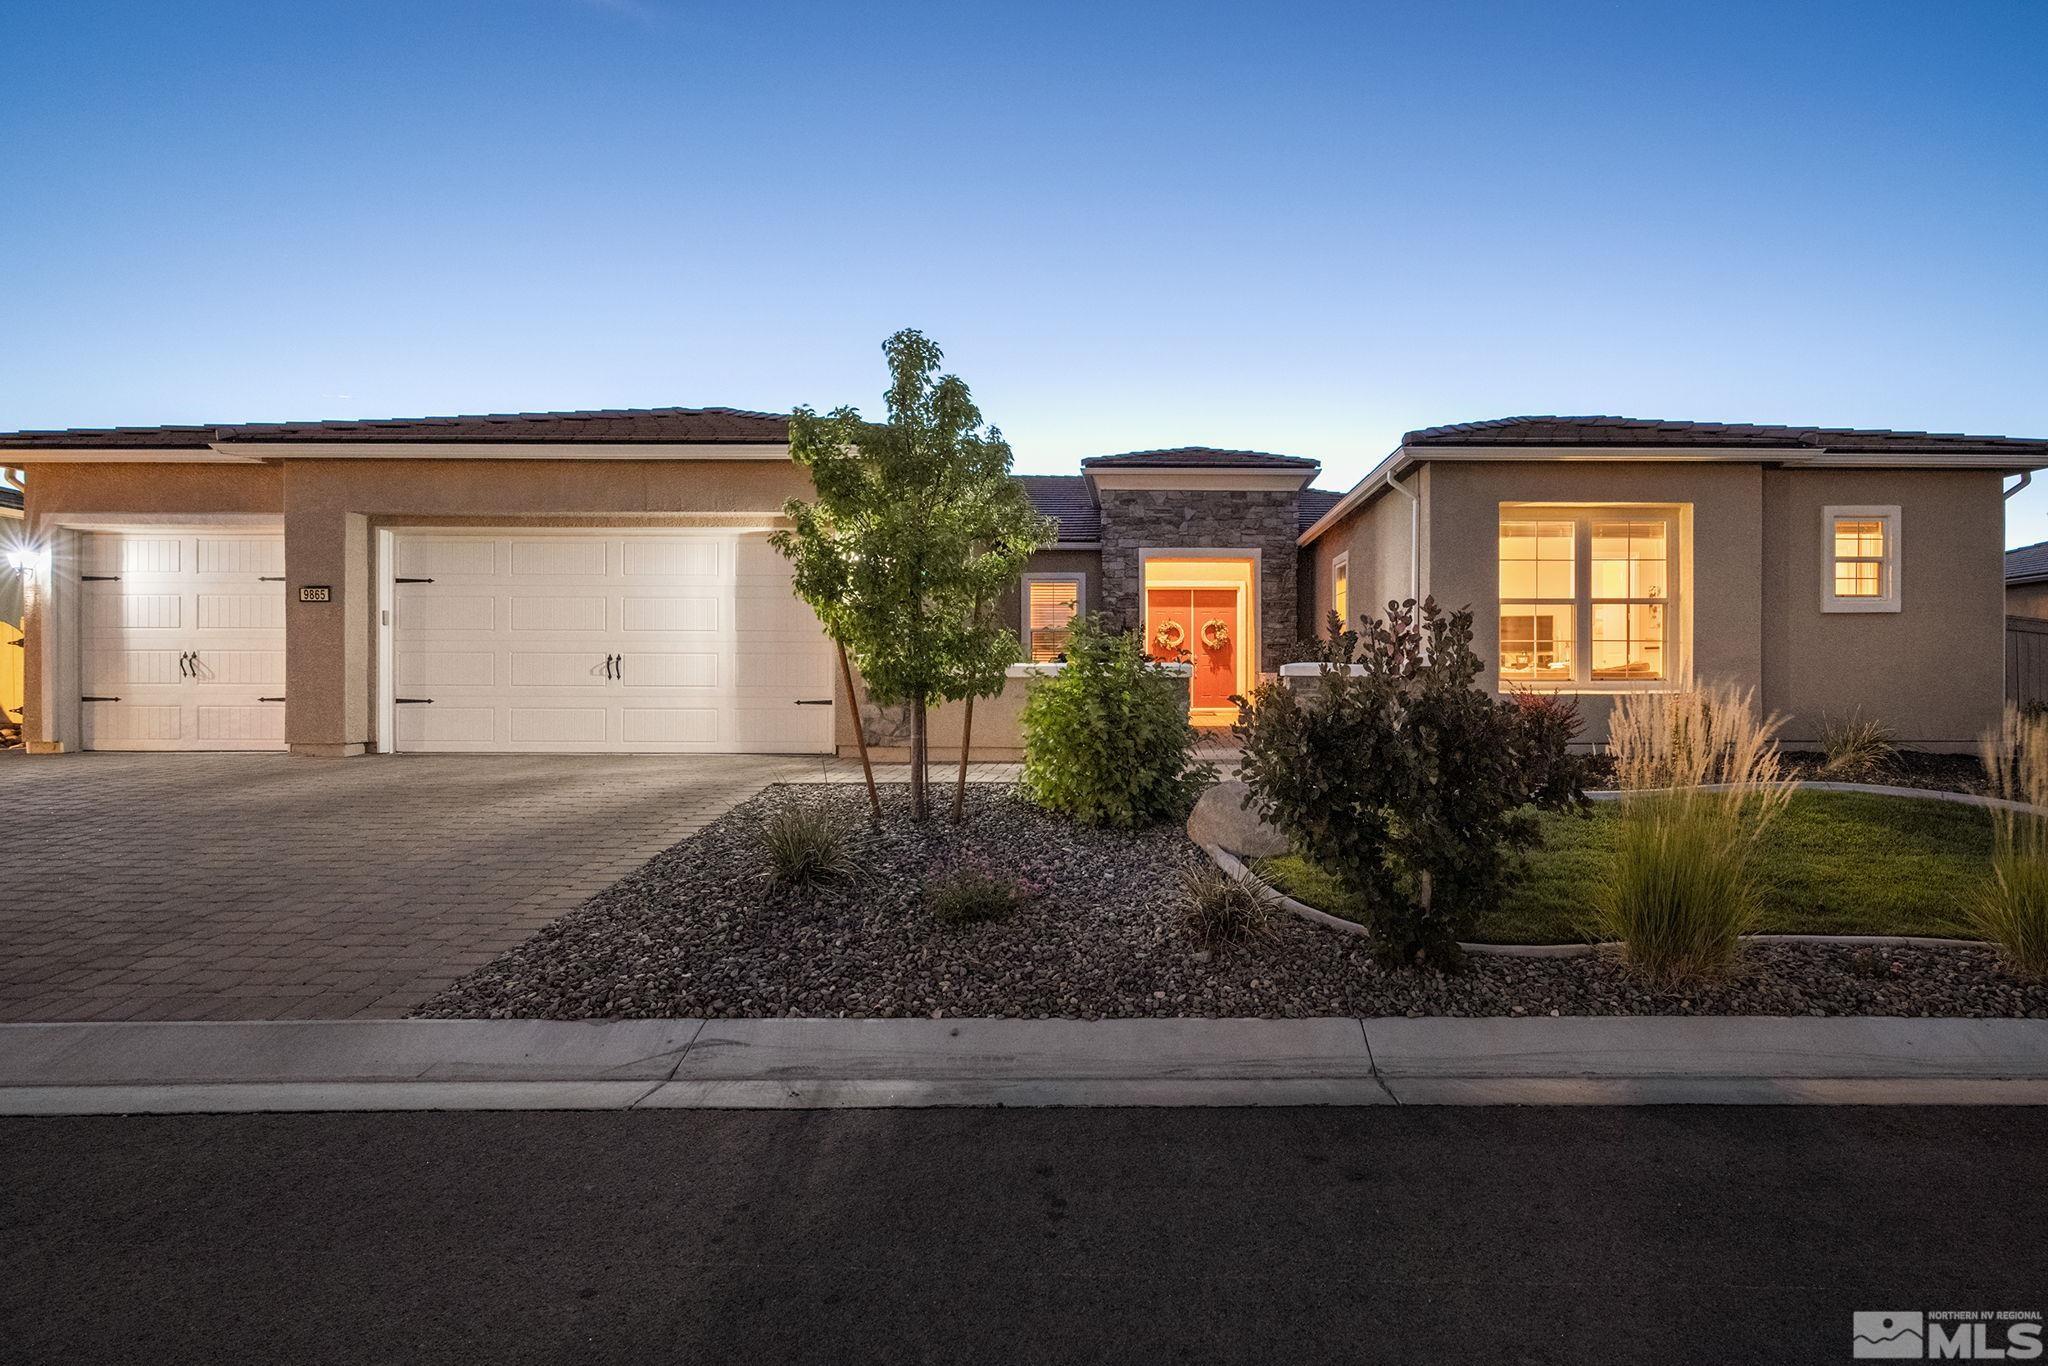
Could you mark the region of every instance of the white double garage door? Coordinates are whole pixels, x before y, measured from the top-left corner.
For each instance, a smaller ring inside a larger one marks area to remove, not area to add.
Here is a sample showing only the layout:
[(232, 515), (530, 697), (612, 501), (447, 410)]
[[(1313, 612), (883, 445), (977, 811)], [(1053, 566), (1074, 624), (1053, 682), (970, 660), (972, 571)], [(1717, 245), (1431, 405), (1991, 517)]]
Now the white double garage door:
[[(609, 530), (567, 531), (400, 531), (391, 536), (388, 648), (379, 651), (388, 733), (400, 751), (492, 753), (830, 752), (833, 745), (833, 653), (812, 612), (791, 590), (788, 565), (758, 533)], [(182, 536), (96, 536), (88, 560), (121, 568), (118, 576), (87, 580), (85, 653), (87, 693), (120, 697), (85, 704), (86, 743), (93, 748), (258, 749), (284, 747), (284, 573), (282, 537), (199, 533)]]

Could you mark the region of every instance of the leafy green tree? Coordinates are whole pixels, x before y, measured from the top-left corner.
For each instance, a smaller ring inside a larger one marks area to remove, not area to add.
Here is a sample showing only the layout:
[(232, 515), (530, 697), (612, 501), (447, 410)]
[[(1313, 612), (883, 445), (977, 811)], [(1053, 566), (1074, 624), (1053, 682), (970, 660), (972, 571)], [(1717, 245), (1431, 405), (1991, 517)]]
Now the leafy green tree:
[(1005, 669), (1019, 654), (1016, 633), (989, 611), (1037, 548), (1052, 541), (1053, 522), (1037, 514), (1011, 473), (1012, 452), (998, 429), (986, 425), (963, 380), (938, 373), (943, 352), (919, 331), (904, 329), (882, 344), (891, 376), (885, 421), (869, 422), (850, 406), (821, 415), (808, 407), (796, 407), (790, 422), (791, 456), (811, 473), (816, 501), (790, 500), (785, 509), (793, 528), (775, 534), (773, 544), (793, 562), (795, 591), (813, 607), (829, 636), (851, 655), (873, 700), (884, 705), (908, 704), (911, 721), (911, 801), (914, 820), (927, 816), (927, 709), (936, 702), (993, 695), (1003, 687)]

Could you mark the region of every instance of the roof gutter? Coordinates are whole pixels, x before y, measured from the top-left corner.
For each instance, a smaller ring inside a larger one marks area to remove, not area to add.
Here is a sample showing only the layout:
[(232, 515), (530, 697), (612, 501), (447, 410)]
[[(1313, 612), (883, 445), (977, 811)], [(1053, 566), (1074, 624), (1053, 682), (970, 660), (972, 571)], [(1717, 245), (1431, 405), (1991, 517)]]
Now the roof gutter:
[(1377, 495), (1388, 485), (1384, 482), (1407, 471), (1420, 462), (1407, 454), (1405, 447), (1398, 447), (1375, 467), (1321, 517), (1297, 537), (1297, 546), (1306, 546), (1328, 529)]

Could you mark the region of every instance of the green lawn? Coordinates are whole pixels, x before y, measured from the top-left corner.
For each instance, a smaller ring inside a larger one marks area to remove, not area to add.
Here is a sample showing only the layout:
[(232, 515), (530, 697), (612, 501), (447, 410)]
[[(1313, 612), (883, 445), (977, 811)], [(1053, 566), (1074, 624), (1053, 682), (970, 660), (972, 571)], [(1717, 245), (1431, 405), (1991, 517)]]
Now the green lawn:
[[(1990, 819), (1982, 808), (1932, 800), (1858, 794), (1799, 792), (1765, 835), (1762, 866), (1767, 882), (1762, 932), (1968, 936), (1953, 923), (1963, 899), (1988, 880), (1991, 845)], [(1482, 917), (1473, 937), (1478, 943), (1567, 943), (1587, 937), (1580, 926), (1612, 848), (1617, 814), (1612, 804), (1599, 802), (1588, 816), (1543, 816), (1544, 842), (1501, 908)], [(1358, 909), (1327, 874), (1296, 854), (1257, 862), (1258, 873), (1306, 904), (1355, 920)]]

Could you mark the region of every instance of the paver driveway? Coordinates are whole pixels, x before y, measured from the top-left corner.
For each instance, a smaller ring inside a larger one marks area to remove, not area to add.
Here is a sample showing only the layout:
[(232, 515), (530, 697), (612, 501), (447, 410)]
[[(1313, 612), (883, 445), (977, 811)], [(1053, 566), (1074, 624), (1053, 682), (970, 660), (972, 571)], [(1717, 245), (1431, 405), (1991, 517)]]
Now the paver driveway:
[(758, 756), (620, 757), (400, 756), (331, 761), (278, 755), (95, 754), (27, 757), (0, 753), (0, 1020), (332, 1018), (398, 1016), (770, 783), (836, 776), (830, 760)]

